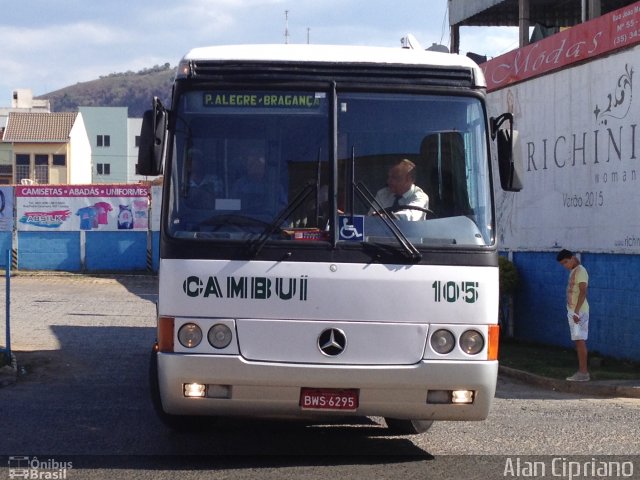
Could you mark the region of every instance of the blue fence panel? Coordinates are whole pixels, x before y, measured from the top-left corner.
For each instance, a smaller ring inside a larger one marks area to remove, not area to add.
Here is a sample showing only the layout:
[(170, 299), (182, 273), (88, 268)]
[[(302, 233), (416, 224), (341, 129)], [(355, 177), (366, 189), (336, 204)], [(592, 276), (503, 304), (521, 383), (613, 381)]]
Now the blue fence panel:
[(568, 272), (556, 261), (556, 254), (552, 252), (515, 252), (512, 260), (519, 272), (520, 284), (514, 300), (515, 308), (515, 336), (520, 339), (562, 346), (571, 346), (572, 344), (568, 335), (566, 316), (565, 291)]
[(589, 274), (589, 284), (588, 297), (590, 309), (590, 320), (588, 345), (591, 350), (610, 356), (640, 360), (640, 317), (637, 312), (640, 311), (640, 255), (601, 254), (589, 253), (582, 255), (582, 262)]
[(139, 271), (147, 269), (147, 231), (139, 232), (86, 232), (85, 262), (86, 270), (91, 271)]
[(17, 235), (18, 251), (18, 268), (22, 270), (47, 270), (70, 271), (81, 271), (80, 232), (39, 232), (19, 231)]
[[(604, 254), (587, 253), (582, 256), (582, 262), (589, 274), (588, 298), (590, 309), (590, 319), (588, 347), (590, 351), (613, 357), (640, 361), (640, 319), (636, 312), (640, 311), (640, 256), (634, 255)], [(555, 252), (514, 252), (513, 261), (519, 271), (520, 285), (515, 297), (515, 337), (524, 340), (566, 347), (574, 347), (570, 339), (566, 314), (566, 289), (569, 272), (557, 264)]]

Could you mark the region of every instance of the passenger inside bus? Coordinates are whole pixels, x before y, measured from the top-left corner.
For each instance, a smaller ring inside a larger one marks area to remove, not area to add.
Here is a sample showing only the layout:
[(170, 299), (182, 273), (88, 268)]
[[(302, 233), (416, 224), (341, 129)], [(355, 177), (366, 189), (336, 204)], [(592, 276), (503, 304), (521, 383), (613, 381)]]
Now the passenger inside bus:
[[(415, 184), (417, 170), (415, 163), (407, 159), (402, 159), (394, 164), (388, 171), (387, 182), (387, 186), (377, 191), (375, 198), (383, 208), (388, 209), (399, 219), (403, 220), (418, 221), (425, 219), (429, 204), (429, 197), (420, 187)], [(369, 215), (374, 214), (374, 209), (369, 209)]]
[(213, 208), (216, 198), (222, 197), (222, 182), (213, 174), (209, 172), (207, 168), (208, 164), (201, 150), (193, 148), (188, 151), (187, 166), (189, 178), (188, 183), (187, 203), (194, 208), (199, 208), (208, 209)]
[(231, 189), (231, 198), (240, 199), (241, 210), (245, 214), (263, 216), (269, 219), (274, 217), (286, 206), (287, 198), (284, 190), (279, 182), (270, 180), (267, 175), (267, 168), (265, 156), (255, 153), (251, 153), (247, 155), (245, 166), (246, 166), (245, 174), (235, 181)]

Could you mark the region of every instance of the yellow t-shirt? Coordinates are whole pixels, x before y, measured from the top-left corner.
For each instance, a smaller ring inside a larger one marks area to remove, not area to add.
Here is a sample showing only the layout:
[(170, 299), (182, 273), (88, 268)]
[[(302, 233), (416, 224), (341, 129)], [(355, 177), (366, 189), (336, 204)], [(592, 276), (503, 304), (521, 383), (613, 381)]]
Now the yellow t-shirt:
[[(586, 269), (581, 265), (577, 265), (570, 273), (567, 289), (567, 309), (570, 311), (575, 311), (575, 307), (578, 300), (579, 292), (580, 292), (579, 285), (581, 283), (586, 283), (588, 286), (588, 274)], [(589, 313), (589, 307), (586, 297), (578, 313)]]

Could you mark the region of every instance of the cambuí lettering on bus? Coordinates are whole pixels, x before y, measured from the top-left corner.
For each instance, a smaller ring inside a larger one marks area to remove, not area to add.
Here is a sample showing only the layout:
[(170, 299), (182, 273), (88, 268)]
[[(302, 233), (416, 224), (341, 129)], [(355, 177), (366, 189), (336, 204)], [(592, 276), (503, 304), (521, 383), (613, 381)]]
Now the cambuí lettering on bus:
[(211, 276), (203, 278), (194, 275), (186, 278), (183, 283), (183, 292), (190, 297), (205, 297), (250, 299), (261, 300), (271, 299), (307, 301), (308, 291), (308, 280), (307, 276), (295, 278), (274, 277), (276, 278), (245, 276), (237, 277), (233, 276), (223, 277)]

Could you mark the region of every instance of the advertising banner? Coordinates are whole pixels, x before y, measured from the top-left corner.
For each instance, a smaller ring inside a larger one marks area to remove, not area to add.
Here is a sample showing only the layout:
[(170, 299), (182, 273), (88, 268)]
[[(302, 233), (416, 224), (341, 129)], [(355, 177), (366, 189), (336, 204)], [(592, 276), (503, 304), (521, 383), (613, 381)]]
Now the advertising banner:
[(522, 48), (507, 53), (482, 64), (489, 92), (493, 90), (581, 62), (618, 50), (640, 44), (640, 1), (630, 5), (568, 29)]
[(16, 186), (16, 225), (18, 231), (77, 231), (84, 230), (119, 231), (148, 230), (149, 187), (140, 185), (54, 185), (30, 186)]
[(13, 205), (13, 186), (2, 186), (0, 189), (0, 231), (12, 231), (14, 226)]
[(581, 251), (634, 254), (640, 253), (640, 95), (634, 93), (634, 81), (640, 66), (640, 45), (501, 89), (489, 94), (490, 115), (495, 115), (507, 111), (513, 113), (515, 127), (519, 134), (518, 152), (521, 158), (524, 177), (523, 191), (514, 194), (497, 191), (498, 237), (504, 247), (515, 250), (532, 250), (566, 248)]

